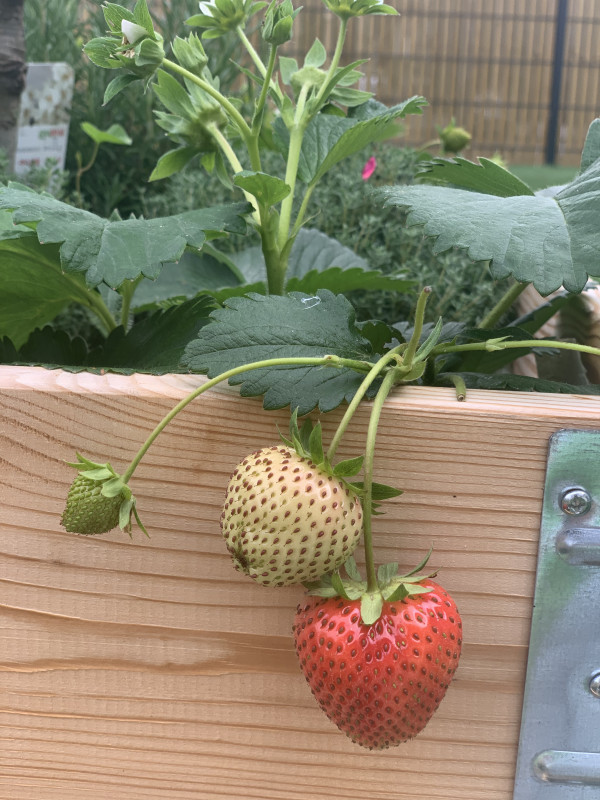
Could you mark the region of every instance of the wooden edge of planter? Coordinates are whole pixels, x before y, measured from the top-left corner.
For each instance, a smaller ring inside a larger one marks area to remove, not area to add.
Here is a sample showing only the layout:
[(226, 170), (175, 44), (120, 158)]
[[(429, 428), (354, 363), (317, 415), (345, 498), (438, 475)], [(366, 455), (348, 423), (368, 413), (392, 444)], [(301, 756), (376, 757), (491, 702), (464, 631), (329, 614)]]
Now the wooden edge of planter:
[[(444, 409), (458, 414), (463, 413), (525, 415), (542, 418), (580, 417), (587, 418), (598, 413), (600, 406), (600, 397), (591, 395), (563, 394), (469, 389), (466, 401), (457, 401), (453, 388), (404, 386), (396, 389), (387, 402), (394, 407)], [(40, 367), (0, 366), (0, 389), (23, 390), (41, 390), (47, 392), (78, 392), (84, 394), (151, 396), (158, 395), (180, 399), (206, 379), (202, 376), (182, 374), (153, 375), (144, 373), (136, 373), (129, 375), (114, 373), (98, 374), (83, 372), (74, 373), (62, 370), (50, 370)], [(239, 394), (238, 389), (221, 383), (211, 391)], [(252, 397), (244, 400), (252, 402)]]
[[(466, 402), (458, 402), (452, 389), (409, 387), (398, 389), (385, 405), (377, 442), (376, 477), (405, 489), (375, 521), (376, 556), (380, 562), (395, 560), (412, 567), (432, 545), (431, 566), (457, 601), (464, 621), (464, 649), (458, 673), (436, 715), (421, 736), (395, 750), (374, 754), (355, 748), (321, 713), (299, 673), (290, 634), (291, 615), (301, 596), (299, 589), (264, 590), (233, 570), (219, 533), (220, 504), (230, 472), (241, 456), (277, 438), (276, 426), (285, 427), (290, 411), (263, 412), (259, 399), (239, 398), (238, 389), (221, 385), (190, 406), (162, 433), (131, 482), (152, 538), (115, 532), (99, 538), (67, 535), (59, 523), (75, 450), (121, 469), (164, 413), (204, 378), (187, 375), (99, 375), (19, 367), (0, 367), (0, 565), (3, 623), (0, 645), (0, 711), (7, 767), (0, 770), (0, 795), (25, 800), (104, 800), (116, 790), (122, 800), (186, 797), (202, 800), (298, 796), (326, 800), (351, 776), (380, 800), (428, 800), (454, 796), (466, 800), (511, 800), (527, 652), (548, 439), (560, 427), (599, 427), (600, 397), (471, 390)], [(369, 403), (360, 408), (339, 452), (340, 459), (361, 453), (368, 421)], [(322, 416), (326, 438), (340, 417), (340, 410)]]

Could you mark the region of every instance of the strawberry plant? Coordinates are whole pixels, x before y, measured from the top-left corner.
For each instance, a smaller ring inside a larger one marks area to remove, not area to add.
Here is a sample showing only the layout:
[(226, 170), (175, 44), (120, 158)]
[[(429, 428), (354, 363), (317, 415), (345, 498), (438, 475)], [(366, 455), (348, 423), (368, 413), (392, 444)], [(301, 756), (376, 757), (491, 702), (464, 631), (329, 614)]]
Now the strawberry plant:
[[(106, 90), (105, 103), (131, 85), (154, 91), (166, 110), (157, 112), (157, 122), (175, 146), (158, 161), (150, 180), (167, 179), (195, 159), (241, 193), (241, 202), (191, 210), (158, 219), (100, 217), (14, 183), (0, 189), (0, 360), (81, 369), (166, 372), (181, 369), (208, 377), (160, 421), (123, 473), (79, 455), (62, 523), (68, 531), (94, 536), (117, 527), (129, 532), (139, 513), (129, 484), (141, 459), (165, 426), (190, 403), (223, 380), (239, 386), (243, 397), (262, 396), (265, 409), (293, 408), (289, 437), (245, 458), (235, 470), (224, 501), (222, 531), (236, 568), (267, 587), (303, 582), (311, 598), (299, 608), (294, 630), (302, 666), (311, 688), (331, 718), (359, 744), (376, 749), (398, 743), (421, 731), (442, 698), (460, 655), (460, 620), (454, 604), (428, 575), (398, 575), (397, 564), (375, 566), (372, 523), (380, 503), (399, 494), (398, 489), (374, 482), (375, 441), (382, 407), (390, 391), (409, 383), (452, 386), (463, 401), (470, 385), (600, 393), (598, 386), (575, 387), (559, 382), (539, 382), (499, 372), (520, 354), (566, 349), (600, 356), (598, 349), (573, 342), (538, 340), (533, 335), (558, 310), (567, 307), (597, 269), (600, 241), (596, 222), (600, 205), (600, 120), (593, 121), (584, 147), (580, 175), (553, 195), (537, 195), (509, 171), (489, 160), (434, 159), (423, 166), (419, 185), (381, 188), (374, 195), (382, 205), (409, 211), (408, 222), (423, 225), (439, 249), (464, 248), (476, 262), (488, 261), (493, 276), (513, 279), (506, 296), (473, 328), (461, 323), (424, 324), (430, 287), (420, 292), (413, 320), (390, 324), (375, 320), (359, 321), (345, 293), (355, 289), (411, 290), (403, 277), (380, 273), (334, 239), (310, 230), (311, 200), (322, 177), (343, 160), (396, 133), (396, 121), (423, 111), (427, 101), (418, 95), (388, 108), (357, 87), (363, 60), (341, 66), (348, 26), (364, 15), (397, 15), (395, 9), (376, 0), (323, 0), (338, 20), (338, 39), (331, 55), (317, 38), (301, 63), (278, 52), (291, 37), (299, 11), (290, 1), (213, 0), (187, 21), (207, 39), (235, 33), (254, 65), (240, 71), (257, 89), (253, 109), (246, 116), (235, 96), (224, 94), (209, 68), (200, 36), (174, 39), (169, 57), (143, 0), (132, 11), (114, 3), (105, 4), (107, 35), (88, 42), (86, 52), (95, 64), (116, 74)], [(86, 308), (104, 335), (96, 347), (43, 326), (71, 301)], [(360, 402), (373, 400), (364, 453), (336, 464), (335, 452)], [(564, 286), (562, 293), (524, 318), (503, 325), (503, 314), (529, 282), (546, 295)], [(327, 412), (347, 404), (329, 447), (324, 448), (319, 426), (299, 428), (297, 419), (314, 410)], [(219, 248), (220, 238), (256, 231), (261, 246), (234, 254)], [(244, 31), (249, 20), (263, 12), (264, 60)], [(262, 171), (265, 142), (283, 157), (281, 175)], [(363, 534), (367, 581), (357, 575), (351, 556)], [(350, 685), (361, 674), (370, 688), (355, 694)]]

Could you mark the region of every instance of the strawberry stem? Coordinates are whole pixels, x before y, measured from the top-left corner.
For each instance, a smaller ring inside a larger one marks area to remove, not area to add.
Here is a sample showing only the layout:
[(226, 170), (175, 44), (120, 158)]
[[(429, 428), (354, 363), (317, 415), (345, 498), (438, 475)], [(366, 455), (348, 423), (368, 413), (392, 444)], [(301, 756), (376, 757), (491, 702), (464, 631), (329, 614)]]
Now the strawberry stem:
[(159, 423), (148, 437), (121, 478), (127, 484), (134, 472), (147, 451), (157, 437), (179, 412), (200, 395), (222, 382), (245, 372), (268, 367), (287, 366), (318, 366), (338, 368), (349, 368), (363, 373), (370, 367), (370, 363), (349, 359), (345, 359), (335, 355), (328, 355), (319, 358), (295, 357), (264, 360), (243, 365), (229, 370), (218, 375), (195, 389), (178, 403)]
[(333, 459), (338, 446), (354, 414), (364, 397), (372, 383), (377, 379), (388, 364), (394, 361), (398, 367), (402, 362), (399, 356), (407, 346), (405, 342), (389, 351), (378, 361), (374, 364), (372, 368), (365, 377), (351, 401), (338, 426), (329, 446), (326, 456), (327, 460), (330, 464)]
[(367, 593), (373, 593), (379, 591), (374, 559), (372, 529), (372, 492), (374, 459), (376, 438), (380, 416), (385, 401), (392, 388), (397, 377), (396, 370), (390, 370), (385, 376), (373, 403), (367, 434), (365, 458), (364, 464), (363, 503), (363, 523), (365, 560), (367, 576)]

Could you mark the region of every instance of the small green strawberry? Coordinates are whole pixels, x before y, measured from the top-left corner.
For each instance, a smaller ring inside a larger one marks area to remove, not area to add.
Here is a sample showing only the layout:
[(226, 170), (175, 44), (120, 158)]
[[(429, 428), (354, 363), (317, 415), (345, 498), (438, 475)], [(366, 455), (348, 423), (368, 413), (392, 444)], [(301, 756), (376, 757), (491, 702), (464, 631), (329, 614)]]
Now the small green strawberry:
[(365, 595), (360, 596), (356, 581), (349, 584), (352, 599), (335, 594), (311, 597), (297, 609), (293, 629), (297, 653), (302, 671), (315, 698), (325, 713), (353, 742), (369, 749), (384, 749), (401, 743), (417, 735), (427, 724), (443, 699), (457, 667), (462, 645), (462, 623), (454, 601), (442, 587), (427, 578), (418, 583), (408, 576), (394, 579), (382, 591), (393, 599), (380, 596), (379, 609), (368, 623), (363, 620)]
[(314, 581), (326, 573), (336, 570), (356, 550), (362, 531), (362, 508), (358, 493), (341, 475), (356, 474), (362, 463), (362, 459), (351, 459), (332, 468), (323, 454), (320, 426), (310, 427), (310, 435), (297, 433), (296, 418), (292, 416), (292, 439), (252, 453), (239, 463), (232, 475), (227, 490), (221, 520), (221, 530), (235, 567), (264, 586), (281, 586)]
[(60, 522), (67, 531), (87, 535), (93, 535), (105, 533), (117, 527), (127, 532), (131, 531), (131, 515), (134, 514), (138, 525), (146, 533), (137, 513), (135, 499), (129, 487), (109, 464), (97, 464), (77, 454), (78, 462), (68, 464), (80, 471), (69, 489), (66, 505)]

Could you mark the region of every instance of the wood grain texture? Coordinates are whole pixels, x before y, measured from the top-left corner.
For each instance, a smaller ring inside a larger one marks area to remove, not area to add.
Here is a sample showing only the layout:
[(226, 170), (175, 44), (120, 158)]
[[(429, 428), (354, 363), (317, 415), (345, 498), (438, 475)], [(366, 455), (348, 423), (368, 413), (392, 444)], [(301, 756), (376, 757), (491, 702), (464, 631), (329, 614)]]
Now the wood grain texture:
[[(384, 754), (362, 751), (338, 732), (317, 707), (298, 669), (290, 632), (292, 614), (302, 594), (296, 587), (269, 591), (233, 571), (217, 526), (222, 497), (231, 469), (247, 452), (277, 440), (276, 425), (287, 425), (287, 412), (265, 413), (257, 400), (241, 399), (227, 386), (210, 392), (179, 416), (151, 449), (132, 482), (151, 539), (137, 533), (88, 538), (66, 534), (59, 523), (75, 450), (123, 469), (156, 421), (200, 379), (186, 376), (98, 376), (2, 366), (0, 370), (0, 609), (3, 630), (0, 652), (0, 800), (167, 800), (295, 800), (320, 800), (340, 796), (341, 786), (365, 785), (369, 800), (510, 800), (519, 727), (547, 446), (549, 434), (563, 427), (597, 427), (599, 398), (472, 391), (466, 403), (456, 403), (451, 390), (410, 388), (398, 391), (385, 407), (378, 445), (376, 477), (406, 489), (376, 521), (377, 560), (397, 560), (410, 567), (433, 545), (432, 566), (441, 569), (439, 579), (456, 598), (464, 620), (465, 646), (457, 676), (433, 721), (418, 739)], [(365, 405), (349, 432), (339, 457), (353, 456), (363, 449), (369, 408)], [(340, 417), (337, 413), (323, 418), (327, 435)]]

